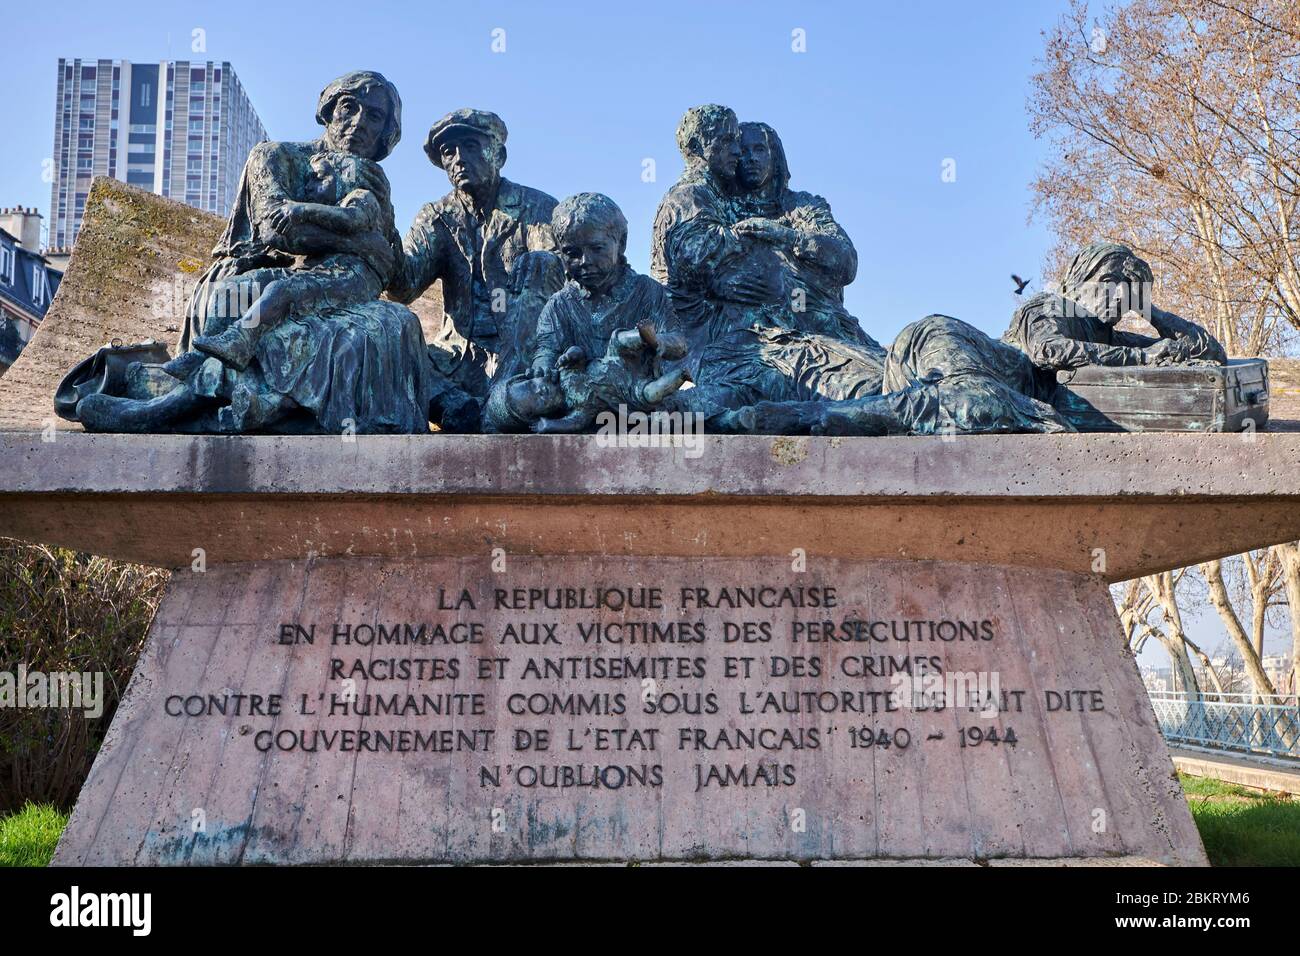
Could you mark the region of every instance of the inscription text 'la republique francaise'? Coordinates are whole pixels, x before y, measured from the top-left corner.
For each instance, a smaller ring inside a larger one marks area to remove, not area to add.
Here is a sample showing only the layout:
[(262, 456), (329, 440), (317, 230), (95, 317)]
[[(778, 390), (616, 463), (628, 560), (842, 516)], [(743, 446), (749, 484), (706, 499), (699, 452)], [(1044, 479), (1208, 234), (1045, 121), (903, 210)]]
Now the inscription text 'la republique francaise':
[[(290, 696), (275, 690), (170, 695), (162, 706), (169, 717), (268, 717), (274, 726), (240, 729), (259, 751), (285, 754), (335, 751), (362, 754), (407, 752), (513, 754), (523, 763), (482, 763), (480, 787), (563, 788), (663, 787), (665, 748), (694, 754), (692, 787), (790, 787), (798, 782), (797, 753), (822, 748), (841, 733), (851, 749), (899, 754), (917, 746), (1014, 747), (1019, 743), (1014, 717), (1037, 705), (1044, 713), (1104, 711), (1100, 688), (1042, 688), (1036, 702), (1026, 688), (1002, 687), (996, 674), (947, 679), (944, 650), (955, 644), (984, 649), (998, 642), (998, 622), (979, 617), (867, 618), (847, 610), (836, 586), (758, 586), (665, 588), (650, 586), (493, 588), (478, 596), (469, 589), (433, 589), (428, 598), (437, 613), (423, 620), (292, 621), (275, 625), (273, 641), (287, 647), (324, 644), (330, 649), (325, 691)], [(909, 726), (909, 717), (952, 710), (960, 719), (952, 737), (932, 730), (923, 736)], [(503, 733), (495, 726), (473, 727), (495, 705), (522, 724)], [(294, 728), (295, 717), (338, 722), (338, 727)], [(438, 654), (411, 656), (410, 649), (441, 650)]]

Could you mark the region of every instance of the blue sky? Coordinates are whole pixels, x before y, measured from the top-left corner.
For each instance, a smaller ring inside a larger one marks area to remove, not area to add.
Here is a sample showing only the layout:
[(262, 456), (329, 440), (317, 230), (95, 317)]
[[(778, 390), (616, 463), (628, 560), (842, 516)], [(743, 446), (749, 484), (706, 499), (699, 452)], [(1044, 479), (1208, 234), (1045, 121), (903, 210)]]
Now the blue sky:
[[(744, 119), (768, 121), (783, 137), (793, 172), (792, 186), (824, 195), (860, 250), (859, 280), (846, 291), (849, 309), (885, 344), (903, 325), (933, 311), (951, 313), (1000, 335), (1014, 306), (1009, 273), (1035, 277), (1050, 239), (1042, 225), (1030, 224), (1028, 185), (1043, 150), (1026, 129), (1026, 87), (1046, 29), (1063, 8), (1059, 0), (1037, 0), (991, 5), (952, 0), (902, 4), (873, 2), (431, 3), (147, 3), (20, 4), (6, 12), (8, 94), (0, 99), (6, 147), (0, 154), (0, 205), (36, 205), (48, 218), (49, 187), (41, 181), (41, 161), (50, 154), (57, 57), (230, 60), (273, 139), (311, 139), (315, 97), (326, 81), (351, 68), (377, 68), (396, 83), (404, 99), (404, 139), (387, 162), (399, 223), (409, 224), (420, 204), (446, 192), (446, 177), (428, 163), (420, 147), (430, 122), (455, 107), (474, 106), (498, 111), (509, 127), (507, 176), (561, 197), (584, 189), (606, 192), (622, 206), (631, 224), (629, 256), (636, 269), (647, 269), (651, 222), (657, 202), (682, 169), (673, 134), (684, 108), (709, 101), (728, 104)], [(191, 31), (206, 30), (207, 54), (191, 54)], [(505, 53), (492, 53), (492, 30), (505, 30)], [(644, 159), (655, 159), (657, 182), (642, 182)], [(791, 51), (794, 29), (805, 30), (807, 52)], [(942, 162), (956, 160), (956, 182), (941, 181)]]
[[(404, 228), (422, 204), (447, 191), (446, 176), (429, 164), (420, 147), (431, 121), (457, 107), (474, 106), (499, 112), (509, 127), (507, 177), (562, 197), (585, 189), (606, 192), (622, 206), (630, 223), (629, 258), (638, 270), (647, 270), (654, 207), (682, 169), (673, 131), (687, 106), (723, 102), (745, 119), (766, 121), (781, 133), (793, 173), (792, 186), (824, 195), (860, 251), (859, 279), (846, 290), (847, 305), (872, 335), (887, 344), (902, 326), (933, 311), (953, 314), (999, 336), (1016, 304), (1009, 273), (1032, 277), (1031, 292), (1041, 287), (1040, 265), (1052, 238), (1041, 223), (1031, 222), (1028, 186), (1045, 150), (1028, 132), (1025, 102), (1043, 34), (1063, 10), (1064, 0), (863, 2), (508, 2), (471, 4), (314, 1), (310, 4), (258, 3), (85, 3), (67, 0), (58, 4), (22, 4), (6, 12), (7, 95), (0, 97), (0, 205), (34, 205), (48, 216), (49, 188), (41, 179), (42, 161), (51, 153), (57, 57), (229, 60), (273, 139), (313, 139), (315, 97), (328, 80), (352, 68), (378, 69), (396, 83), (404, 100), (404, 139), (386, 163), (399, 222)], [(1196, 615), (1189, 629), (1208, 651), (1224, 640), (1212, 616)], [(205, 30), (207, 53), (191, 53), (193, 29)], [(804, 30), (807, 52), (792, 52), (792, 30)], [(956, 160), (956, 182), (942, 181), (944, 160)], [(655, 160), (657, 181), (641, 180), (646, 158)], [(493, 30), (504, 30), (505, 52), (493, 53)], [(1153, 642), (1142, 662), (1165, 663)]]

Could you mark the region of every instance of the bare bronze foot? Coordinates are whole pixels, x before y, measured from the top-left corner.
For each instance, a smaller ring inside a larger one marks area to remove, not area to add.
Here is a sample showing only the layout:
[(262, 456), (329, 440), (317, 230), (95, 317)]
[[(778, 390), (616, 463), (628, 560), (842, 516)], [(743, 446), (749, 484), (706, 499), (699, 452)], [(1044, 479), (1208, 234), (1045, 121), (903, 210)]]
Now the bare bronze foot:
[(185, 385), (179, 385), (169, 393), (146, 401), (97, 393), (86, 396), (77, 404), (77, 417), (87, 431), (135, 433), (166, 432), (169, 426), (195, 412), (208, 402)]
[(643, 397), (648, 405), (657, 405), (670, 395), (679, 390), (686, 382), (690, 381), (689, 373), (684, 369), (679, 369), (678, 371), (666, 374), (646, 384), (643, 388)]

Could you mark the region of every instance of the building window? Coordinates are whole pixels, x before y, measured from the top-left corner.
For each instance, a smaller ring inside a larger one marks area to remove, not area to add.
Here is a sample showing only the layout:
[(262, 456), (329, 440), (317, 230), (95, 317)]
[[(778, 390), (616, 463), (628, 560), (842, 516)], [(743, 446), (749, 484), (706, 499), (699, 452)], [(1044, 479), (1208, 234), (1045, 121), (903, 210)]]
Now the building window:
[(0, 283), (7, 285), (13, 285), (13, 278), (15, 255), (13, 248), (4, 243), (0, 243)]
[(43, 264), (36, 261), (33, 265), (32, 282), (32, 302), (38, 307), (42, 307), (46, 304), (48, 293), (48, 278)]

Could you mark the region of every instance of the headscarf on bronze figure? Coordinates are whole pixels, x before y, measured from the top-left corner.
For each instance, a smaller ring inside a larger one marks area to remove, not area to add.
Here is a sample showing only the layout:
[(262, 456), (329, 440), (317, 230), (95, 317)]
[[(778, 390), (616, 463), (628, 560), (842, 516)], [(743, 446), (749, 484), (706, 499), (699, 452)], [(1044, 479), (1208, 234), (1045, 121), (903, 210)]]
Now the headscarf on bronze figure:
[(375, 71), (362, 70), (349, 72), (335, 79), (324, 88), (319, 96), (315, 119), (322, 127), (327, 126), (331, 118), (334, 106), (340, 96), (346, 93), (362, 93), (379, 88), (387, 95), (390, 105), (388, 120), (384, 132), (380, 138), (380, 148), (376, 150), (377, 155), (369, 157), (378, 163), (391, 154), (401, 137), (401, 100), (396, 87), (381, 74)]

